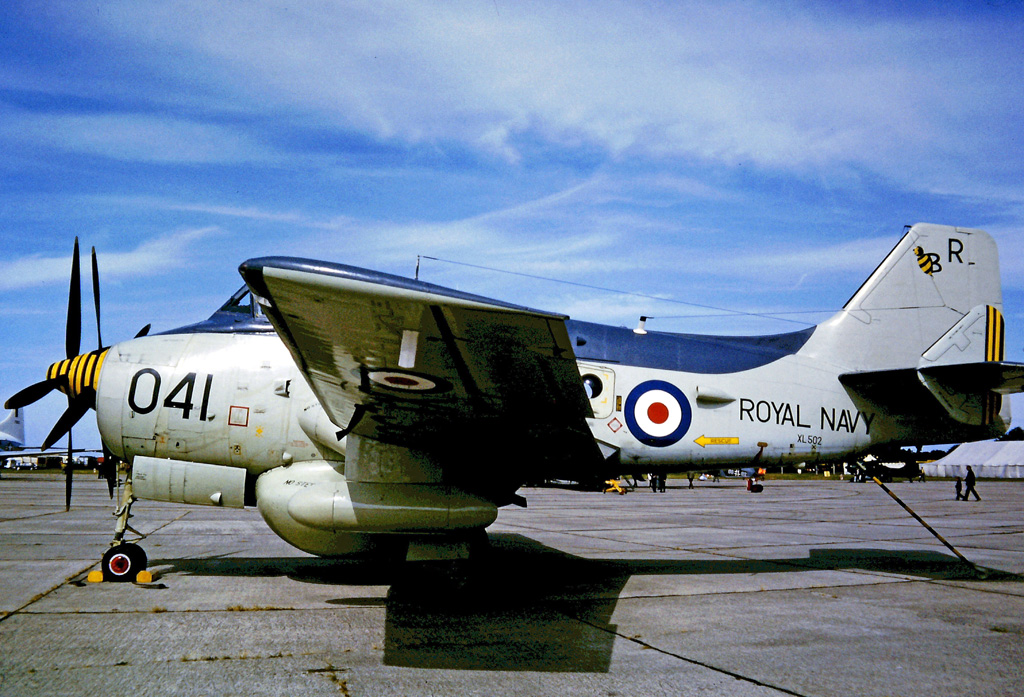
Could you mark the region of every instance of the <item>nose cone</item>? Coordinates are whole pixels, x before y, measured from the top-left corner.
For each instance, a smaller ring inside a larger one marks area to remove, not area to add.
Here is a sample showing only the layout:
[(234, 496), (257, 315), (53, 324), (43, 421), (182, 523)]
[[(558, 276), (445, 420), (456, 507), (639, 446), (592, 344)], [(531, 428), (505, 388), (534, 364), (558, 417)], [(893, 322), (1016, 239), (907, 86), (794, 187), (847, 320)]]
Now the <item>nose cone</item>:
[(47, 372), (47, 380), (60, 379), (57, 385), (57, 389), (75, 400), (81, 397), (89, 398), (94, 406), (96, 388), (103, 362), (109, 349), (101, 349), (75, 356), (75, 357), (51, 364)]

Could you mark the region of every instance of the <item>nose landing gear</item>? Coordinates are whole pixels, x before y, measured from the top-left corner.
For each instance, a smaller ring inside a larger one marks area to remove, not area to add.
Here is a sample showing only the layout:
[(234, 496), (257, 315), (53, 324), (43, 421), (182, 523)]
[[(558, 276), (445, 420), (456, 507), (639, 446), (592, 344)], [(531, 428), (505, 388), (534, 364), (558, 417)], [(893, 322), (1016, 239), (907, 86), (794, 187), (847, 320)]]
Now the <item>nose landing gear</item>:
[(104, 553), (101, 563), (101, 571), (89, 573), (89, 581), (149, 583), (153, 578), (147, 570), (147, 555), (137, 543), (122, 541), (127, 530), (139, 536), (140, 541), (146, 537), (128, 524), (132, 504), (137, 500), (133, 493), (131, 473), (125, 483), (120, 505), (114, 514), (117, 518), (114, 538), (109, 549)]

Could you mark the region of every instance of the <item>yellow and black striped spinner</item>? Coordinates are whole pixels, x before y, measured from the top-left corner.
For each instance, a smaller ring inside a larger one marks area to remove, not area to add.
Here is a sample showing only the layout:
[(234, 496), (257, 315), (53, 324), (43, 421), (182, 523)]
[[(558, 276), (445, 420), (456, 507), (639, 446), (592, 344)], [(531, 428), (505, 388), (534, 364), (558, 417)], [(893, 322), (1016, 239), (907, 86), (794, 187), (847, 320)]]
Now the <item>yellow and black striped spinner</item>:
[(985, 361), (1004, 361), (1005, 337), (1004, 331), (1005, 327), (1004, 319), (1000, 311), (996, 308), (992, 306), (987, 306), (986, 350), (985, 357)]
[(57, 388), (73, 399), (81, 395), (95, 395), (101, 368), (106, 355), (109, 349), (105, 348), (83, 354), (52, 364), (47, 371), (47, 378), (51, 379), (64, 376), (65, 381)]

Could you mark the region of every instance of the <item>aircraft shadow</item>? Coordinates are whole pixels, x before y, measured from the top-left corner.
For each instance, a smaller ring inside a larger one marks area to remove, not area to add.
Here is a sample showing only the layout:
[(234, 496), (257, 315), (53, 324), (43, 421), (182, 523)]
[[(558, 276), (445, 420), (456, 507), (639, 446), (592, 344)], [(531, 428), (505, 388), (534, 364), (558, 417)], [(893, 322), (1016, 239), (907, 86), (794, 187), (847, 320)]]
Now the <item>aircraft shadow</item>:
[[(519, 534), (491, 534), (489, 548), (467, 568), (463, 582), (455, 587), (444, 577), (409, 570), (404, 564), (372, 561), (346, 561), (305, 557), (273, 558), (220, 558), (153, 560), (152, 565), (170, 566), (169, 572), (202, 575), (249, 577), (285, 575), (300, 582), (337, 585), (390, 585), (387, 598), (340, 598), (329, 602), (341, 606), (382, 606), (386, 608), (384, 664), (431, 669), (571, 672), (608, 672), (617, 628), (611, 621), (618, 597), (632, 575), (688, 575), (773, 573), (816, 570), (854, 570), (909, 575), (938, 580), (978, 579), (978, 575), (955, 558), (938, 552), (871, 549), (812, 549), (806, 558), (757, 560), (733, 559), (697, 560), (591, 560), (558, 551)], [(1006, 579), (1012, 575), (996, 572), (986, 577)]]
[(372, 560), (346, 560), (311, 557), (253, 557), (214, 556), (201, 558), (149, 559), (149, 568), (161, 567), (161, 575), (173, 573), (201, 576), (248, 577), (262, 577), (285, 576), (301, 582), (334, 585), (389, 585), (393, 583), (399, 564)]

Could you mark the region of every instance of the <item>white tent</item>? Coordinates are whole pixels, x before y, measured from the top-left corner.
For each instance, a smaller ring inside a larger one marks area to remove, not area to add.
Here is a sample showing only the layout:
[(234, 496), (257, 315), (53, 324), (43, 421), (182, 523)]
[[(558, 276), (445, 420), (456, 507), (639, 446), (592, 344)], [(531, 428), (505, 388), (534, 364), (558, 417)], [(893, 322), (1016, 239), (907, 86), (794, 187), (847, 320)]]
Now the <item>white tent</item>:
[(1023, 479), (1024, 475), (1024, 441), (980, 441), (982, 442), (965, 443), (957, 447), (942, 459), (931, 463), (921, 463), (921, 468), (927, 477), (966, 477), (966, 466), (971, 464), (977, 477)]

